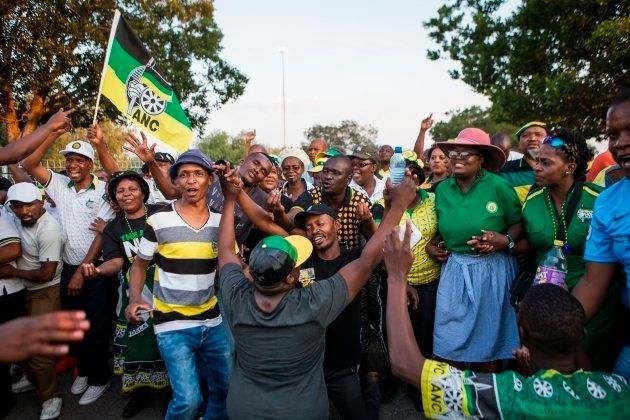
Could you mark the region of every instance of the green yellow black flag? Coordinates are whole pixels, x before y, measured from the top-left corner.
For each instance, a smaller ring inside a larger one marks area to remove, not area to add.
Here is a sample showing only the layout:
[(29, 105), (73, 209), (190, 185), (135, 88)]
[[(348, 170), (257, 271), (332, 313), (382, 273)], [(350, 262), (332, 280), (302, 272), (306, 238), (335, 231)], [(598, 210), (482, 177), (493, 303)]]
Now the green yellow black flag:
[(150, 53), (119, 12), (116, 10), (110, 34), (101, 82), (101, 92), (106, 97), (134, 124), (154, 137), (182, 152), (189, 148), (193, 135), (190, 123), (170, 83), (163, 77)]

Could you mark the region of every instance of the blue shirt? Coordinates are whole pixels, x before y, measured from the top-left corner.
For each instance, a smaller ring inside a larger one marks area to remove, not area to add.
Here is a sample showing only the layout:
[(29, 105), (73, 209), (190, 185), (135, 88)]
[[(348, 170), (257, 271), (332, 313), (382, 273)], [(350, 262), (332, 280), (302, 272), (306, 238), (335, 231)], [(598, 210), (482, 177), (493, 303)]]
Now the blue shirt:
[(620, 263), (625, 271), (626, 279), (621, 298), (623, 304), (630, 306), (630, 206), (627, 199), (630, 195), (630, 179), (623, 178), (599, 195), (595, 203), (590, 229), (587, 239), (584, 261), (603, 263)]

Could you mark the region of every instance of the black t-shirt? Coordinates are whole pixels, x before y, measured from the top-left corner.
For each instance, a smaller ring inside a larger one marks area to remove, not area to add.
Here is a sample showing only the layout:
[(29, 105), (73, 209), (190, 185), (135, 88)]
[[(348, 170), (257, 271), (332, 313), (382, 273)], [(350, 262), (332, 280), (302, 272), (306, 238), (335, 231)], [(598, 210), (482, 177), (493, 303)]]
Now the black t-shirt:
[[(260, 230), (255, 226), (253, 226), (244, 242), (244, 250), (243, 255), (247, 263), (249, 260), (249, 255), (251, 254), (251, 250), (263, 239), (269, 235), (266, 234)], [(293, 207), (293, 203), (289, 197), (285, 195), (281, 195), (280, 201), (286, 212), (287, 212)], [(263, 206), (264, 210), (267, 207)]]
[[(331, 324), (326, 328), (326, 342), (324, 360), (324, 366), (333, 368), (344, 367), (356, 367), (360, 361), (361, 345), (360, 341), (361, 315), (360, 299), (355, 298)], [(341, 248), (341, 255), (333, 260), (322, 260), (314, 253), (301, 267), (299, 284), (305, 286), (309, 285), (309, 279), (316, 281), (330, 278), (344, 266), (360, 257), (363, 247), (349, 249)]]
[[(106, 261), (116, 258), (123, 258), (123, 272), (126, 272), (133, 262), (137, 253), (138, 247), (146, 226), (146, 218), (143, 216), (136, 219), (129, 219), (125, 220), (124, 212), (119, 212), (115, 218), (108, 223), (103, 232), (103, 260)], [(160, 205), (152, 205), (148, 204), (147, 206), (148, 217), (163, 207)]]

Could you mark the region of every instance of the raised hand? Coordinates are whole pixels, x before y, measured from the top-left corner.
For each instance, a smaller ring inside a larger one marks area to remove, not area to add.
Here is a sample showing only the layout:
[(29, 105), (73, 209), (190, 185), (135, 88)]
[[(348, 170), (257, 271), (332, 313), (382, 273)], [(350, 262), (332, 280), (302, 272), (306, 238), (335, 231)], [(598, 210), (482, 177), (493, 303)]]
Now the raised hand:
[(236, 198), (242, 189), (243, 183), (238, 174), (239, 167), (231, 168), (231, 164), (228, 162), (224, 165), (212, 165), (218, 171), (219, 179), (224, 197), (228, 199), (236, 200)]
[(149, 163), (155, 161), (155, 152), (156, 142), (150, 148), (148, 145), (148, 141), (143, 131), (141, 131), (142, 142), (134, 134), (130, 133), (129, 134), (125, 144), (123, 146), (124, 149), (134, 154), (141, 160), (145, 163)]
[(281, 202), (281, 197), (282, 193), (278, 190), (272, 190), (268, 195), (266, 201), (266, 205), (267, 211), (278, 214), (285, 213), (285, 209)]
[(71, 118), (68, 116), (75, 112), (75, 109), (71, 109), (66, 111), (61, 107), (46, 123), (45, 125), (49, 127), (54, 134), (59, 136), (68, 132), (73, 129)]
[(422, 120), (421, 125), (421, 129), (422, 131), (426, 131), (430, 129), (432, 127), (433, 123), (432, 116), (432, 112), (428, 117)]
[(383, 250), (384, 254), (384, 261), (389, 275), (406, 280), (409, 271), (414, 260), (414, 256), (410, 244), (412, 229), (411, 221), (407, 219), (405, 229), (403, 241), (400, 240), (400, 227), (396, 226), (387, 236), (384, 242)]
[(369, 204), (363, 201), (360, 201), (357, 206), (357, 217), (361, 222), (365, 221), (370, 220), (373, 216), (369, 208)]
[(400, 205), (405, 209), (412, 203), (416, 196), (418, 190), (418, 186), (414, 182), (408, 173), (404, 178), (402, 182), (396, 186), (390, 187), (391, 197), (391, 206)]
[(252, 131), (247, 131), (244, 136), (245, 143), (251, 145), (251, 144), (256, 137), (256, 131), (255, 129)]
[(90, 125), (87, 132), (87, 140), (96, 145), (103, 143), (103, 133), (98, 123), (94, 125)]

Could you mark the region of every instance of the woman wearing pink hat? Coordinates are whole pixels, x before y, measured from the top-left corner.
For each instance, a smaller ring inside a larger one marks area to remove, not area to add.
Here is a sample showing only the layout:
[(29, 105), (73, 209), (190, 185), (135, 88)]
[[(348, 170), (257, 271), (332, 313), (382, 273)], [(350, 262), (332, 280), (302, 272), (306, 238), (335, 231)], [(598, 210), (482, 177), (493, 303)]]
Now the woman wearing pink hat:
[(514, 242), (522, 236), (520, 201), (512, 187), (503, 179), (494, 173), (505, 163), (505, 155), (498, 147), (491, 145), (489, 135), (476, 127), (463, 129), (454, 141), (438, 143), (438, 147), (450, 158), (452, 175), (436, 188), (436, 209), (438, 220), (439, 235), (427, 245), (426, 250), (436, 260), (443, 262), (437, 296), (434, 336), (434, 354), (459, 368), (468, 368), (467, 363), (475, 363), (476, 370), (493, 371), (499, 367), (498, 361), (512, 358), (512, 351), (519, 346), (515, 310), (509, 305), (509, 289), (517, 274), (517, 263), (511, 252)]

